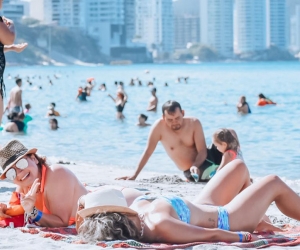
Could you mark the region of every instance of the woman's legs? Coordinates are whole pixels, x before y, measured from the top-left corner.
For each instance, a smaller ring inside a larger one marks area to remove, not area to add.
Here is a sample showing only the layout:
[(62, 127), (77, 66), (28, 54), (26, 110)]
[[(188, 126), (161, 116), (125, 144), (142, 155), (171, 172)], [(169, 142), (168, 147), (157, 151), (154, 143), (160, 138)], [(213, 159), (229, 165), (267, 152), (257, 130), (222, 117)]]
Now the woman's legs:
[(271, 203), (274, 201), (281, 212), (288, 216), (297, 220), (300, 220), (300, 197), (282, 181), (278, 176), (271, 175), (252, 185), (236, 196), (230, 203), (225, 206), (229, 214), (230, 230), (235, 231), (242, 230), (252, 232), (258, 224)]
[(227, 204), (237, 195), (243, 190), (251, 184), (250, 181), (249, 171), (243, 161), (239, 160), (233, 160), (223, 168), (209, 181), (193, 203), (198, 204), (207, 204), (219, 206), (223, 206)]

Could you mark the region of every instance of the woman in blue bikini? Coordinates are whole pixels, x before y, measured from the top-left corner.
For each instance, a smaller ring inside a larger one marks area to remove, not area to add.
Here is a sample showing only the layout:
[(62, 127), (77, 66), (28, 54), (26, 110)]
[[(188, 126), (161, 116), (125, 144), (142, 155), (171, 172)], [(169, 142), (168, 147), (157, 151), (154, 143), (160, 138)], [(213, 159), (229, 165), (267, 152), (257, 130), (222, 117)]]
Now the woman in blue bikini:
[[(236, 170), (247, 168), (242, 161), (237, 159), (232, 161), (211, 180), (201, 193), (202, 201), (191, 202), (185, 199), (176, 196), (170, 197), (158, 196), (154, 197), (148, 196), (142, 196), (137, 198), (130, 207), (126, 206), (126, 201), (122, 195), (115, 190), (100, 191), (83, 196), (79, 201), (77, 224), (78, 232), (85, 241), (92, 242), (106, 240), (118, 240), (133, 239), (145, 242), (159, 242), (179, 244), (202, 241), (209, 241), (244, 242), (256, 240), (256, 236), (251, 234), (256, 228), (273, 230), (277, 228), (261, 220), (270, 204), (274, 201), (279, 209), (289, 217), (300, 220), (300, 197), (279, 178), (273, 175), (268, 176), (245, 189), (235, 197), (227, 204), (228, 197), (214, 203), (216, 196), (213, 186), (224, 178), (228, 177)], [(213, 196), (206, 195), (206, 191)], [(219, 206), (220, 201), (224, 205)]]

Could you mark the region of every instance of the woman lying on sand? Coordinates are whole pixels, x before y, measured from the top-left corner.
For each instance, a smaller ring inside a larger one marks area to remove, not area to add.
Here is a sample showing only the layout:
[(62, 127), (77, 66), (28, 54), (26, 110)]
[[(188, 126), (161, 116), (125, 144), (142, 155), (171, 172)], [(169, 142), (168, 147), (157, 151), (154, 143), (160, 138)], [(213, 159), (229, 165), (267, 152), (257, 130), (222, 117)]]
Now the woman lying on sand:
[[(257, 240), (257, 236), (250, 234), (256, 229), (270, 204), (274, 201), (279, 209), (286, 215), (295, 219), (300, 220), (300, 197), (279, 178), (273, 175), (270, 175), (255, 183), (244, 190), (231, 201), (222, 207), (207, 205), (202, 205), (196, 202), (190, 202), (182, 198), (174, 196), (170, 197), (160, 196), (142, 196), (137, 198), (130, 207), (127, 207), (121, 194), (115, 190), (98, 191), (84, 196), (79, 200), (79, 207), (78, 216), (82, 218), (77, 223), (78, 232), (83, 239), (89, 242), (105, 240), (118, 240), (133, 239), (145, 242), (160, 242), (177, 244), (181, 244), (200, 241), (208, 241), (245, 242)], [(235, 169), (241, 168), (245, 168), (244, 163), (240, 160), (234, 160), (218, 172), (218, 173), (212, 180), (217, 177), (221, 178), (227, 175)], [(210, 203), (210, 198), (207, 199), (208, 203)]]
[[(28, 150), (25, 146), (18, 141), (14, 140), (3, 147), (0, 151), (0, 165), (4, 172), (0, 175), (1, 180), (6, 178), (12, 181), (17, 185), (16, 192), (14, 192), (9, 206), (0, 203), (0, 217), (7, 218), (11, 207), (21, 206), (22, 214), (25, 212), (29, 214), (33, 213), (30, 220), (41, 226), (56, 227), (63, 227), (75, 223), (75, 218), (78, 198), (88, 193), (88, 191), (70, 170), (60, 165), (56, 164), (49, 166), (46, 164), (45, 159), (40, 157), (36, 154), (37, 149)], [(196, 204), (206, 204), (222, 206), (230, 202), (237, 194), (250, 185), (248, 168), (244, 164), (240, 166), (233, 165), (221, 175), (216, 174), (212, 180), (206, 185), (204, 189), (195, 201)], [(128, 206), (130, 206), (135, 198), (144, 194), (133, 188), (115, 187), (121, 190), (126, 199)], [(20, 197), (20, 193), (25, 195), (21, 201)], [(42, 217), (37, 221), (38, 217)]]
[[(11, 141), (0, 150), (0, 165), (3, 170), (0, 179), (8, 179), (18, 186), (15, 193), (14, 191), (9, 208), (6, 204), (0, 204), (0, 217), (5, 218), (9, 218), (9, 211), (14, 207), (19, 209), (14, 209), (21, 213), (27, 212), (29, 222), (37, 224), (41, 226), (56, 227), (61, 227), (70, 225), (75, 223), (75, 218), (78, 198), (88, 193), (88, 191), (70, 170), (60, 165), (55, 164), (48, 167), (45, 158), (40, 157), (36, 154), (37, 149), (28, 149), (17, 140)], [(143, 194), (136, 189), (128, 188), (125, 189), (121, 188), (129, 206), (135, 198)]]

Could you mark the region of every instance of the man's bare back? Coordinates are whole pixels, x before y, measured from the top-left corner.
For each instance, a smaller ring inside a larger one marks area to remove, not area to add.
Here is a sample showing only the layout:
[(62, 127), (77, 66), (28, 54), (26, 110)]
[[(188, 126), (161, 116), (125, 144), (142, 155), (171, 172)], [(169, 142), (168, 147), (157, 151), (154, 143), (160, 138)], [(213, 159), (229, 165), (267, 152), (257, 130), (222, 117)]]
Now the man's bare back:
[(17, 86), (13, 88), (10, 93), (10, 104), (11, 108), (12, 108), (16, 106), (22, 106), (22, 95), (21, 97), (22, 92), (21, 88), (20, 88)]
[(10, 112), (14, 107), (20, 107), (22, 110), (22, 88), (21, 90), (22, 81), (21, 79), (17, 79), (16, 82), (17, 86), (14, 87), (10, 92), (10, 97), (7, 106), (6, 110), (7, 108)]

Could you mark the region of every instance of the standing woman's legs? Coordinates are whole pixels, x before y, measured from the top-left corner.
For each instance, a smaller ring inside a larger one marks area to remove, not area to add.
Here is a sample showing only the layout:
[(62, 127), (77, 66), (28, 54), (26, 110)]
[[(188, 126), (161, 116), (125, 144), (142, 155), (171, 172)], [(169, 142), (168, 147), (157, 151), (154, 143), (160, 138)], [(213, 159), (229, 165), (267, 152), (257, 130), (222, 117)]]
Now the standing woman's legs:
[(250, 185), (250, 177), (249, 172), (244, 162), (240, 160), (234, 160), (229, 163), (223, 168), (209, 181), (193, 203), (198, 204), (208, 204), (212, 205), (221, 206), (228, 204), (231, 200), (243, 190)]
[(300, 221), (300, 197), (278, 177), (273, 175), (270, 175), (255, 183), (236, 196), (230, 203), (223, 207), (228, 211), (230, 228), (231, 231), (237, 231), (241, 230), (253, 232), (271, 203), (274, 201), (281, 212), (287, 216)]

